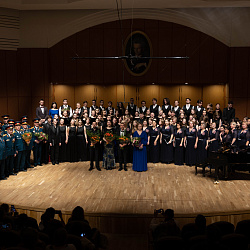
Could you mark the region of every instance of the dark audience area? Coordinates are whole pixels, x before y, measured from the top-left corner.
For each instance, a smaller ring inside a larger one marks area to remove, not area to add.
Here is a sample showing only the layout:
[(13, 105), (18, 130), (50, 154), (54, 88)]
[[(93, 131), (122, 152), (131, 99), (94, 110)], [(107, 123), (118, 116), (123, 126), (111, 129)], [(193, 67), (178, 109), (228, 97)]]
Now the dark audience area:
[[(29, 217), (25, 214), (18, 214), (12, 207), (11, 210), (8, 204), (2, 204), (0, 208), (0, 249), (41, 250), (48, 250), (52, 249), (63, 250), (87, 250), (108, 249), (108, 244), (107, 239), (97, 228), (91, 228), (88, 221), (84, 218), (84, 211), (82, 207), (78, 206), (73, 210), (73, 212), (66, 225), (63, 219), (61, 211), (51, 207), (47, 209), (41, 217), (41, 222), (39, 223), (33, 218)], [(59, 220), (55, 219), (55, 214), (58, 214)]]
[(250, 249), (250, 220), (244, 220), (237, 223), (236, 228), (232, 223), (225, 221), (220, 221), (207, 225), (206, 218), (202, 215), (197, 215), (194, 222), (184, 225), (181, 231), (178, 225), (178, 221), (174, 220), (174, 210), (168, 209), (165, 211), (161, 210), (155, 210), (154, 217), (150, 226), (150, 241), (151, 249), (158, 250), (245, 250)]
[[(108, 246), (108, 241), (106, 236), (101, 233), (98, 229), (92, 227), (85, 218), (83, 208), (78, 206), (73, 210), (71, 216), (66, 224), (63, 219), (61, 211), (51, 207), (47, 209), (41, 217), (41, 222), (39, 223), (33, 218), (29, 217), (25, 214), (18, 214), (13, 207), (3, 203), (0, 207), (0, 250), (5, 249), (16, 250), (14, 249), (27, 250), (47, 250), (51, 249), (64, 250), (76, 250), (121, 249), (114, 246)], [(161, 209), (154, 212), (154, 217), (150, 224), (148, 249), (157, 250), (246, 250), (250, 249), (250, 220), (244, 220), (237, 223), (236, 227), (231, 223), (224, 221), (220, 221), (207, 225), (206, 218), (202, 215), (197, 215), (193, 223), (186, 224), (181, 229), (174, 217), (174, 211), (170, 209), (165, 210)], [(55, 214), (58, 214), (59, 220), (55, 219)], [(132, 248), (138, 250), (142, 249)]]

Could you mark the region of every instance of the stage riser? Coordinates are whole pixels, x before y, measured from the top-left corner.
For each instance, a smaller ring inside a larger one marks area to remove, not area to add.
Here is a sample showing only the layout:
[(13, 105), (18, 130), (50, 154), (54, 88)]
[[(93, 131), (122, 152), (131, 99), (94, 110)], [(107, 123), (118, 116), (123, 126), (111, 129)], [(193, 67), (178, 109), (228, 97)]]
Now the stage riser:
[[(106, 215), (98, 214), (86, 214), (85, 217), (90, 222), (91, 227), (95, 227), (99, 229), (102, 233), (119, 234), (147, 234), (148, 232), (150, 223), (153, 217), (152, 215), (128, 215), (120, 214), (122, 215), (114, 214), (104, 214)], [(207, 225), (218, 221), (228, 221), (236, 226), (239, 221), (247, 219), (250, 219), (250, 211), (245, 211), (241, 213), (231, 213), (211, 214), (205, 214), (207, 221)], [(36, 219), (40, 224), (41, 216), (45, 210), (33, 210), (22, 208), (15, 207), (19, 213), (24, 213), (31, 217)], [(191, 215), (187, 216), (183, 215), (176, 215), (176, 219), (178, 222), (181, 228), (188, 223), (193, 223), (195, 219), (196, 215)], [(63, 212), (63, 218), (66, 223), (70, 216), (70, 212)], [(55, 219), (59, 219), (57, 214)]]

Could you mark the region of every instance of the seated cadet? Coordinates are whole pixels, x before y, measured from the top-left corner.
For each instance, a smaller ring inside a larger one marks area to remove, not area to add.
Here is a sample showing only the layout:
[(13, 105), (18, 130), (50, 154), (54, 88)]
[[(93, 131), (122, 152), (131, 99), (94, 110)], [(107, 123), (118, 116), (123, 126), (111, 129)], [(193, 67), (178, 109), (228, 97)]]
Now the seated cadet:
[(1, 126), (0, 124), (0, 180), (6, 180), (7, 178), (5, 176), (5, 140), (1, 131), (2, 129), (2, 122), (0, 122)]
[[(21, 166), (21, 171), (27, 171), (27, 168), (32, 168), (34, 167), (30, 165), (30, 160), (31, 150), (33, 146), (33, 142), (32, 140), (29, 142), (25, 142), (23, 154), (24, 156), (24, 166)], [(29, 132), (31, 132), (31, 129), (27, 126), (31, 126), (26, 122), (23, 122), (22, 125), (23, 131), (24, 133)]]
[(6, 128), (9, 124), (8, 125), (9, 115), (3, 115), (2, 117), (3, 119), (2, 132), (5, 133), (5, 130)]
[(13, 133), (13, 128), (12, 126), (8, 126), (7, 128), (6, 126), (6, 134), (4, 134), (5, 145), (6, 149), (6, 153), (5, 168), (5, 177), (9, 177), (9, 175), (16, 175), (14, 172), (14, 157), (16, 156), (15, 151), (15, 137)]
[(15, 138), (15, 144), (16, 156), (14, 162), (14, 169), (15, 173), (18, 173), (19, 171), (23, 171), (24, 163), (24, 155), (23, 153), (25, 144), (24, 146), (24, 142), (25, 143), (22, 137), (23, 132), (24, 133), (22, 129), (21, 131), (21, 123), (20, 121), (16, 121), (15, 124), (15, 128), (14, 132)]
[(33, 133), (33, 139), (32, 137), (33, 145), (34, 163), (34, 167), (36, 167), (38, 165), (42, 166), (41, 162), (42, 144), (43, 142), (36, 139), (35, 133), (42, 132), (43, 132), (43, 130), (39, 125), (39, 120), (40, 119), (36, 118), (34, 120), (33, 118), (34, 127), (31, 128), (31, 132)]

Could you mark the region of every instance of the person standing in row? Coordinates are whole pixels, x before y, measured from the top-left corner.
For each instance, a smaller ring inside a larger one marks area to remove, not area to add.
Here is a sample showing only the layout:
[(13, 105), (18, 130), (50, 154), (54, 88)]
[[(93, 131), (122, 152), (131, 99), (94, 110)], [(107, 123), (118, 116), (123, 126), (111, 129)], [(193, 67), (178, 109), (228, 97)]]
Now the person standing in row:
[(133, 153), (133, 170), (137, 172), (147, 171), (147, 153), (146, 146), (148, 142), (148, 138), (147, 134), (142, 128), (142, 124), (138, 123), (137, 126), (137, 130), (133, 133), (133, 137), (139, 137), (141, 141), (141, 145), (138, 147), (134, 146)]
[(65, 124), (64, 125), (64, 120), (62, 117), (59, 122), (59, 130), (61, 145), (59, 148), (59, 162), (66, 162), (67, 160), (67, 152), (66, 135), (66, 128), (67, 128)]
[[(6, 152), (6, 148), (5, 141), (4, 137), (2, 133), (0, 133), (0, 180), (5, 180), (7, 179), (5, 175), (5, 164)], [(0, 129), (2, 129), (1, 127)]]
[(71, 119), (72, 115), (73, 115), (71, 106), (68, 105), (68, 100), (66, 99), (63, 100), (63, 104), (64, 105), (60, 106), (59, 111), (59, 117), (62, 117), (63, 116), (63, 112), (66, 111), (67, 111), (67, 117), (70, 117)]
[(6, 126), (6, 133), (4, 136), (5, 144), (6, 148), (6, 152), (5, 169), (5, 176), (8, 177), (10, 176), (8, 175), (16, 175), (16, 173), (14, 173), (14, 157), (16, 157), (15, 148), (15, 137), (13, 133), (13, 128), (12, 126), (8, 126), (7, 128)]
[(57, 107), (57, 103), (56, 102), (52, 102), (51, 107), (51, 109), (49, 111), (49, 116), (53, 117), (51, 118), (53, 119), (55, 114), (57, 114), (59, 117), (59, 109)]
[(88, 140), (87, 142), (86, 128), (87, 127), (83, 126), (83, 123), (81, 119), (79, 119), (78, 122), (76, 137), (76, 141), (77, 155), (77, 160), (80, 161), (86, 161), (87, 159), (86, 151), (87, 147)]
[(177, 122), (176, 126), (176, 130), (174, 134), (174, 145), (175, 149), (174, 154), (174, 164), (177, 165), (183, 165), (184, 161), (184, 152), (183, 148), (184, 144), (184, 133), (182, 129), (182, 125), (181, 122)]
[(195, 165), (196, 163), (196, 150), (195, 146), (197, 135), (197, 131), (195, 127), (194, 128), (194, 123), (193, 121), (189, 121), (189, 126), (186, 130), (186, 132), (184, 144), (186, 148), (185, 157), (185, 161), (186, 165), (191, 166)]
[(24, 153), (25, 143), (23, 139), (22, 138), (23, 130), (21, 130), (21, 123), (20, 121), (16, 121), (15, 124), (15, 129), (14, 133), (15, 139), (15, 146), (16, 154), (17, 154), (14, 161), (14, 172), (17, 173), (20, 171), (24, 171), (25, 160)]
[[(90, 166), (89, 171), (93, 170), (94, 168), (94, 160), (95, 162), (95, 166), (98, 171), (101, 171), (99, 164), (99, 157), (100, 149), (101, 139), (100, 137), (100, 141), (95, 144), (92, 144), (94, 143), (90, 141)], [(101, 132), (99, 128), (97, 128), (97, 125), (95, 121), (92, 123), (92, 127), (89, 131), (95, 135), (100, 136), (101, 134)]]
[(157, 124), (156, 120), (153, 120), (152, 127), (149, 131), (148, 141), (150, 156), (150, 161), (154, 163), (158, 163), (159, 161), (159, 155), (160, 157), (159, 150), (159, 144), (160, 130), (157, 126)]
[(47, 118), (49, 113), (47, 107), (44, 106), (44, 100), (42, 99), (40, 99), (39, 103), (39, 107), (36, 108), (36, 116), (40, 121), (41, 119), (41, 123), (43, 124)]
[(66, 134), (67, 153), (68, 158), (67, 156), (68, 161), (72, 163), (77, 161), (77, 156), (76, 141), (76, 137), (77, 129), (74, 118), (70, 120), (70, 125), (67, 127)]
[(195, 144), (195, 148), (197, 148), (196, 159), (196, 164), (202, 164), (206, 161), (207, 157), (207, 148), (208, 130), (207, 132), (205, 123), (201, 123), (200, 128), (197, 133), (196, 143)]
[[(25, 143), (23, 154), (24, 154), (24, 171), (27, 171), (28, 168), (33, 168), (33, 166), (31, 166), (30, 161), (31, 152), (33, 145), (33, 140), (30, 141)], [(23, 122), (22, 125), (23, 131), (24, 133), (31, 132), (31, 128), (28, 127), (28, 123), (27, 122)]]
[(34, 127), (31, 128), (31, 132), (33, 133), (33, 145), (34, 163), (34, 167), (36, 167), (38, 165), (42, 166), (41, 162), (42, 146), (43, 142), (40, 141), (36, 138), (35, 133), (43, 132), (42, 126), (41, 128), (39, 125), (39, 120), (40, 119), (37, 118), (33, 119)]
[(160, 159), (162, 163), (168, 163), (168, 164), (173, 161), (173, 141), (174, 131), (173, 127), (170, 126), (170, 123), (168, 119), (166, 119), (164, 125), (160, 131), (160, 142), (161, 146), (160, 155)]
[(51, 126), (49, 130), (48, 142), (50, 147), (50, 153), (52, 165), (59, 164), (59, 148), (61, 145), (60, 129), (58, 125), (57, 124), (57, 120), (55, 119), (54, 118)]

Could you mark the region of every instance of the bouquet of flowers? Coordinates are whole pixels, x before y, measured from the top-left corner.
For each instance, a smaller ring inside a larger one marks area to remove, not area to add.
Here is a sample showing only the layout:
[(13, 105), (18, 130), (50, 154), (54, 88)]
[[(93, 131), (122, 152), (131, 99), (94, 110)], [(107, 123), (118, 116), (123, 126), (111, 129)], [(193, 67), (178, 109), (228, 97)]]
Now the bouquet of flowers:
[(22, 138), (26, 143), (28, 146), (32, 138), (32, 133), (30, 132), (24, 132), (26, 133), (22, 134)]
[(132, 140), (133, 147), (134, 146), (139, 148), (141, 145), (141, 138), (139, 137), (133, 137)]
[(87, 134), (90, 139), (91, 142), (93, 146), (91, 147), (95, 147), (95, 144), (99, 142), (100, 140), (100, 135), (92, 132), (88, 130), (87, 129)]
[(37, 132), (34, 134), (36, 138), (39, 142), (43, 141), (47, 141), (48, 139), (48, 135), (42, 132)]
[(108, 144), (112, 142), (114, 139), (115, 141), (115, 136), (111, 133), (110, 132), (106, 132), (104, 135), (104, 139), (105, 138), (107, 142), (106, 143)]
[[(118, 136), (119, 143), (123, 145), (127, 145), (130, 141), (130, 139), (128, 137), (124, 136), (120, 136), (119, 138)], [(120, 148), (123, 149), (123, 147)]]

